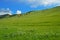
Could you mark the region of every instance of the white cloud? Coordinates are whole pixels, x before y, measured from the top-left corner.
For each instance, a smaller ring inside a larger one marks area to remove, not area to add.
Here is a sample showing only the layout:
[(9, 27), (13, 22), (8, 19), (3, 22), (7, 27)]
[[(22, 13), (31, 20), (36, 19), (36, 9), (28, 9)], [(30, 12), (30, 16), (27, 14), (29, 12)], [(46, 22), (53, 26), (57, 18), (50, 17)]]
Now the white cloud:
[(17, 2), (23, 3), (29, 5), (31, 6), (29, 7), (34, 7), (35, 8), (42, 5), (46, 6), (55, 5), (56, 6), (60, 6), (60, 0), (4, 0), (6, 1)]
[(12, 13), (10, 9), (9, 8), (5, 9), (3, 7), (0, 11), (0, 15), (4, 15), (7, 14), (12, 15)]
[[(8, 8), (7, 9), (3, 8), (1, 9), (0, 10), (0, 15), (7, 15), (5, 14), (13, 15), (11, 10)], [(22, 11), (18, 10), (17, 9), (16, 14), (21, 14), (21, 12)]]
[(21, 1), (26, 3), (24, 4), (27, 4), (31, 6), (32, 7), (37, 7), (42, 5), (47, 6), (53, 5), (58, 6), (60, 6), (60, 0), (23, 0)]
[(21, 11), (19, 10), (18, 9), (16, 14), (21, 14)]
[(7, 9), (8, 13), (6, 14), (12, 15), (12, 11), (8, 8)]

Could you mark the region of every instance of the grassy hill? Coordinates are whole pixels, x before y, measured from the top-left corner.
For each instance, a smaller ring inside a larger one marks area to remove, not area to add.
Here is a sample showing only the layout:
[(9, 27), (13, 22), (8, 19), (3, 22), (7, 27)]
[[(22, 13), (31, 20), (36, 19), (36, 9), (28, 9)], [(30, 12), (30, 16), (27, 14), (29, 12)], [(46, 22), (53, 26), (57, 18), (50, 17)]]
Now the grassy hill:
[(60, 7), (55, 7), (55, 8), (43, 10), (41, 11), (34, 11), (28, 12), (25, 14), (21, 16), (8, 17), (1, 19), (0, 20), (0, 40), (60, 40)]

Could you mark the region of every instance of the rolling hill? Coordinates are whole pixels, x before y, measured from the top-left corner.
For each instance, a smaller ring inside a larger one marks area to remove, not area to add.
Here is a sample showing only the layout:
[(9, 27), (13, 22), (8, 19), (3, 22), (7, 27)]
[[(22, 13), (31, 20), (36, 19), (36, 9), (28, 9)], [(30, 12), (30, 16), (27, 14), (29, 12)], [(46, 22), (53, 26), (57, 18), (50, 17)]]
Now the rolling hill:
[(18, 16), (18, 15), (11, 17), (6, 17), (2, 19), (0, 19), (0, 40), (60, 40), (60, 7), (56, 7), (54, 8), (43, 10), (34, 11), (26, 12), (28, 13), (21, 15), (23, 16)]

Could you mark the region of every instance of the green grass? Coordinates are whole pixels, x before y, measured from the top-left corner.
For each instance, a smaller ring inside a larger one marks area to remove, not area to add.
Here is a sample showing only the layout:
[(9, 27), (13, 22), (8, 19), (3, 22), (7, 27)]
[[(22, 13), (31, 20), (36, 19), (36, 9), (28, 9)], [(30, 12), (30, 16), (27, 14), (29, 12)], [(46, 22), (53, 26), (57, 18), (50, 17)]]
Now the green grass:
[(27, 14), (25, 14), (19, 17), (17, 16), (12, 17), (8, 17), (1, 19), (0, 20), (0, 40), (60, 40), (60, 7), (56, 7), (54, 8), (40, 11), (33, 11)]

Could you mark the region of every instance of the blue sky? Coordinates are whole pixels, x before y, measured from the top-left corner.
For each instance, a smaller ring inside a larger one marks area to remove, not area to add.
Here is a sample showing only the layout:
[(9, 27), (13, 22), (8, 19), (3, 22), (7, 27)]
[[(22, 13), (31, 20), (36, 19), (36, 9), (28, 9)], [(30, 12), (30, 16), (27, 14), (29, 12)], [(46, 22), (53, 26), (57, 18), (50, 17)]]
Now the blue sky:
[(60, 0), (0, 0), (0, 9), (5, 9), (9, 8), (12, 12), (12, 13), (16, 13), (17, 10), (21, 10), (23, 12), (21, 13), (27, 12), (33, 10), (42, 10), (48, 8), (55, 7), (56, 6), (60, 6)]

